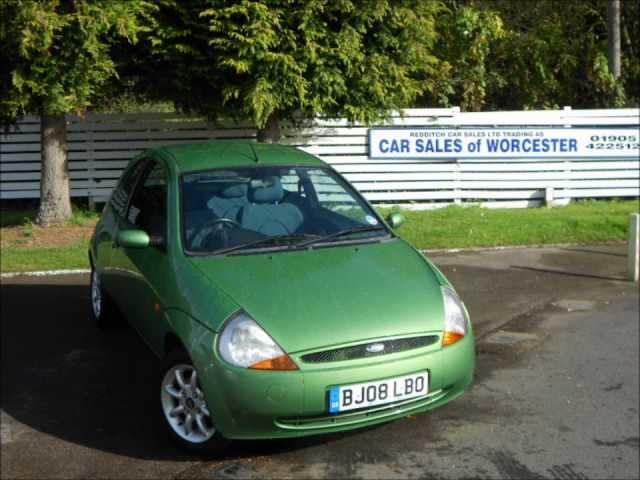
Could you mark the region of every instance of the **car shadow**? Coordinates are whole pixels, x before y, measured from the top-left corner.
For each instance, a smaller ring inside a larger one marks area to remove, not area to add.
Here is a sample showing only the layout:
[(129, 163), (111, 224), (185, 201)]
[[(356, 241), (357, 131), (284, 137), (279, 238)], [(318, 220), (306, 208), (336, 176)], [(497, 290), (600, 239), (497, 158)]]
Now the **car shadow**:
[[(75, 284), (56, 279), (3, 282), (0, 286), (1, 392), (0, 406), (5, 413), (17, 421), (37, 431), (68, 442), (107, 452), (143, 459), (191, 460), (204, 458), (183, 452), (172, 444), (162, 428), (158, 401), (155, 395), (159, 362), (132, 328), (124, 324), (102, 330), (91, 324), (87, 318), (88, 294), (85, 277), (79, 277)], [(224, 456), (215, 460), (232, 460), (253, 456), (290, 451), (352, 435), (348, 432), (301, 439), (233, 442)]]

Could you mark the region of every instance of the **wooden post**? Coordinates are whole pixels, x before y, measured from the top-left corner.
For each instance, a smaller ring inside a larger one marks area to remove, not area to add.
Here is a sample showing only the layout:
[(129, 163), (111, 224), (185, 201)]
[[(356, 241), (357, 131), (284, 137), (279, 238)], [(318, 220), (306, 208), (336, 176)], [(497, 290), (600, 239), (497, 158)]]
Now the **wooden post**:
[[(563, 163), (564, 167), (564, 183), (562, 191), (562, 197), (564, 197), (561, 203), (556, 201), (556, 204), (568, 205), (572, 201), (572, 197), (570, 195), (571, 191), (571, 187), (573, 183), (571, 180), (571, 159), (565, 159)], [(572, 110), (572, 106), (564, 106), (563, 109), (565, 121), (564, 128), (568, 129), (572, 128), (572, 124), (566, 118), (571, 115)]]
[(631, 214), (629, 221), (628, 246), (628, 279), (634, 282), (638, 282), (640, 274), (640, 214)]
[(553, 207), (555, 202), (554, 195), (554, 187), (552, 186), (547, 186), (545, 189), (545, 206), (548, 207)]
[(609, 0), (607, 11), (608, 48), (608, 57), (609, 69), (615, 78), (619, 78), (621, 73), (621, 68), (620, 37), (620, 0)]
[(454, 204), (462, 204), (461, 193), (459, 186), (460, 180), (459, 181), (460, 175), (460, 160), (456, 158), (452, 166), (453, 166), (453, 179), (454, 187), (453, 196)]

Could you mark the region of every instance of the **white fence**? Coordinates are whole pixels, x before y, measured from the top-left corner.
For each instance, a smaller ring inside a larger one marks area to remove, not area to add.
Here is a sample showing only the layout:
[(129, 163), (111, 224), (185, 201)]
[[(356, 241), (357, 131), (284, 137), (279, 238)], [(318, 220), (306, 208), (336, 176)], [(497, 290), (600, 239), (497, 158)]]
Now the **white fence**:
[[(415, 208), (430, 208), (454, 203), (475, 202), (488, 206), (522, 207), (539, 205), (551, 188), (556, 201), (565, 202), (573, 198), (624, 197), (640, 197), (640, 162), (635, 151), (630, 158), (557, 158), (441, 159), (411, 160), (395, 159), (373, 160), (368, 157), (368, 127), (341, 120), (317, 119), (308, 126), (284, 127), (284, 143), (298, 146), (320, 157), (346, 176), (369, 200), (378, 204), (401, 204)], [(104, 200), (114, 186), (121, 171), (131, 157), (144, 149), (160, 145), (197, 142), (213, 139), (249, 139), (255, 137), (255, 129), (246, 124), (216, 127), (199, 118), (154, 113), (150, 114), (88, 114), (83, 118), (68, 116), (69, 169), (73, 196)], [(584, 127), (627, 127), (638, 133), (639, 109), (530, 111), (463, 113), (457, 108), (446, 109), (412, 109), (404, 111), (404, 116), (396, 115), (385, 125), (413, 127)], [(38, 116), (21, 119), (18, 129), (0, 137), (0, 199), (38, 198), (40, 173), (40, 128)]]

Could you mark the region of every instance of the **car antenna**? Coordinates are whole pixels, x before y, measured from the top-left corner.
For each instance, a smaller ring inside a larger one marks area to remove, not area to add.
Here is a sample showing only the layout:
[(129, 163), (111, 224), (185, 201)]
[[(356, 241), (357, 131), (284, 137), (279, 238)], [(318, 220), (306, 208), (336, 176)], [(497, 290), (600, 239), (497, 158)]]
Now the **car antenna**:
[(252, 152), (256, 163), (259, 163), (259, 157), (257, 155), (252, 143), (249, 143), (249, 146)]

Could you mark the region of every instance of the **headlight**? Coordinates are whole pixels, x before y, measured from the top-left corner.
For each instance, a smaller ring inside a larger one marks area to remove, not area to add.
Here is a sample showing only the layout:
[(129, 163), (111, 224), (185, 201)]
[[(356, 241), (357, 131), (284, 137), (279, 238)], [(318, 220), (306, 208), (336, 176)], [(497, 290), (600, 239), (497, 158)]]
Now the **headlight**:
[(224, 360), (233, 365), (247, 368), (273, 370), (298, 370), (297, 366), (293, 361), (259, 325), (243, 311), (225, 325), (218, 344), (219, 353)]
[(444, 303), (445, 323), (442, 345), (445, 346), (455, 343), (464, 337), (468, 331), (468, 320), (466, 310), (462, 302), (452, 288), (444, 286), (442, 289)]

